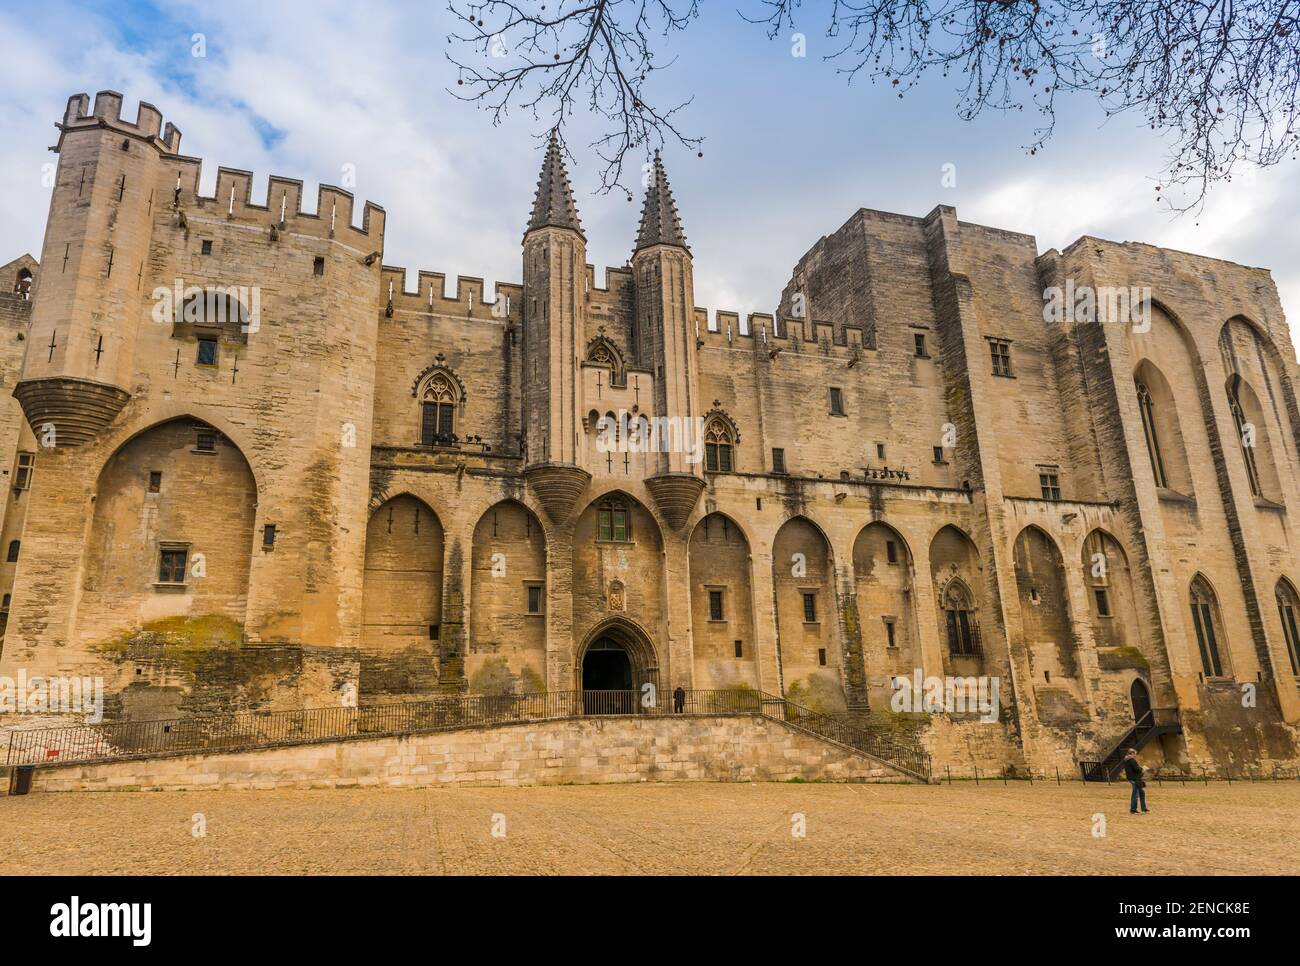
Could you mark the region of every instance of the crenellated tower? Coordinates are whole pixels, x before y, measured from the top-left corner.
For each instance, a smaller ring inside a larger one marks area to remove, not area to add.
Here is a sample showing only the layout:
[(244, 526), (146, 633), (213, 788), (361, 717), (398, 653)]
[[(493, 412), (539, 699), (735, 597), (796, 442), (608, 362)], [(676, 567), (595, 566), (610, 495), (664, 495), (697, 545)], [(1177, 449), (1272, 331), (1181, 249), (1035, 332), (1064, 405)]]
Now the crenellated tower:
[(557, 137), (552, 133), (543, 162), (532, 213), (523, 242), (523, 346), (522, 397), (525, 474), (548, 513), (558, 524), (568, 517), (577, 498), (591, 477), (578, 463), (579, 435), (582, 431), (578, 380), (582, 350), (586, 340), (586, 244)]
[(43, 442), (65, 448), (88, 442), (108, 425), (131, 397), (135, 344), (148, 297), (143, 281), (150, 248), (154, 208), (171, 200), (156, 197), (161, 157), (178, 153), (181, 134), (170, 122), (161, 132), (162, 113), (142, 101), (134, 124), (120, 118), (122, 94), (108, 91), (97, 93), (91, 113), (86, 93), (69, 98), (56, 149), (59, 156), (41, 262), (44, 267), (40, 297), (33, 306), (30, 344), (22, 380), (13, 391), (34, 431)]
[[(650, 365), (654, 374), (654, 417), (667, 417), (685, 431), (673, 434), (677, 441), (694, 441), (700, 415), (692, 259), (662, 161), (656, 151), (632, 261), (636, 320), (636, 355)], [(657, 454), (658, 469), (646, 482), (666, 520), (675, 527), (683, 527), (704, 487), (703, 468), (698, 459), (700, 448), (676, 444)]]

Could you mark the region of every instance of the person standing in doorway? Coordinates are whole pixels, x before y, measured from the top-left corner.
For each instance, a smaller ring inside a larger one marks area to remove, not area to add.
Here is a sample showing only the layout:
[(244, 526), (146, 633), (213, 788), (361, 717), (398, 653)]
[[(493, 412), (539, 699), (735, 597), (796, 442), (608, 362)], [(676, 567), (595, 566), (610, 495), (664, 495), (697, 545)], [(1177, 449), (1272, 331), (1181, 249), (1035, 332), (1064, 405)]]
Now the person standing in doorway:
[(1124, 773), (1131, 786), (1132, 791), (1130, 809), (1130, 814), (1138, 814), (1140, 801), (1142, 813), (1148, 813), (1145, 791), (1144, 770), (1137, 758), (1137, 751), (1133, 748), (1129, 748), (1126, 753), (1123, 762)]
[(683, 687), (679, 684), (673, 692), (674, 713), (683, 714), (686, 695)]

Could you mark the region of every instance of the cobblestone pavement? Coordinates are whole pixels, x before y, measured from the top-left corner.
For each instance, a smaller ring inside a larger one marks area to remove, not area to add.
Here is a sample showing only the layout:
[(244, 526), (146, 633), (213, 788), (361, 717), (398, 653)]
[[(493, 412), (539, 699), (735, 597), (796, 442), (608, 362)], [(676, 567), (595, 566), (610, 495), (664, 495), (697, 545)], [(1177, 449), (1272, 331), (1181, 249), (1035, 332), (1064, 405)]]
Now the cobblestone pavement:
[[(767, 874), (774, 873), (981, 873), (1300, 874), (1300, 783), (1150, 785), (1151, 815), (1128, 815), (1128, 786), (967, 783), (939, 786), (816, 784), (660, 784), (507, 788), (382, 789), (40, 794), (0, 799), (0, 874), (455, 873), (614, 873)], [(1105, 837), (1093, 837), (1098, 814), (1105, 817)], [(806, 837), (793, 836), (799, 813), (805, 818)], [(191, 834), (200, 814), (207, 834)]]

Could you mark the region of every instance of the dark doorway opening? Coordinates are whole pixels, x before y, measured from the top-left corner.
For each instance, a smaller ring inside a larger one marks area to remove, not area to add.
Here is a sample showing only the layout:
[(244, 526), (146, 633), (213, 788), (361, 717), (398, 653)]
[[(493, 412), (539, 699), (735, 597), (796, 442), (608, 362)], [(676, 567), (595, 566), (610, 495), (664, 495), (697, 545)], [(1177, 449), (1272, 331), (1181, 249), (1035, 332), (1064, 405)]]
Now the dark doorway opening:
[(633, 712), (634, 696), (634, 685), (631, 659), (625, 647), (612, 637), (601, 637), (591, 644), (584, 656), (582, 668), (582, 688), (584, 692), (584, 711), (589, 714), (629, 714)]
[(1130, 694), (1135, 724), (1141, 721), (1151, 710), (1151, 704), (1149, 691), (1143, 681), (1139, 679), (1135, 679), (1132, 684)]

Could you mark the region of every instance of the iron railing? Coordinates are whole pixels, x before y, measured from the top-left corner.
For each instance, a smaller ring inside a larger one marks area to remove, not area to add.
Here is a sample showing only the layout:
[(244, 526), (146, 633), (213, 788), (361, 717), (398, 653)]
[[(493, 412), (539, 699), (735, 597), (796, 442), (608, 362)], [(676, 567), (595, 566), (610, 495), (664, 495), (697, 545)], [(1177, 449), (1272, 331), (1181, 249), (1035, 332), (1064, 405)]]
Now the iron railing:
[(690, 689), (677, 696), (633, 691), (569, 691), (498, 695), (442, 696), (423, 701), (278, 711), (247, 711), (157, 720), (130, 721), (10, 731), (7, 765), (43, 765), (83, 763), (194, 752), (230, 751), (288, 745), (604, 715), (761, 714), (881, 760), (924, 780), (930, 777), (930, 758), (916, 739), (903, 737), (807, 709), (777, 696), (746, 689), (712, 690)]
[(1159, 708), (1148, 710), (1112, 747), (1104, 758), (1097, 760), (1079, 760), (1083, 781), (1108, 781), (1116, 777), (1121, 769), (1126, 751), (1130, 747), (1140, 750), (1152, 737), (1181, 730), (1179, 713), (1177, 708)]

